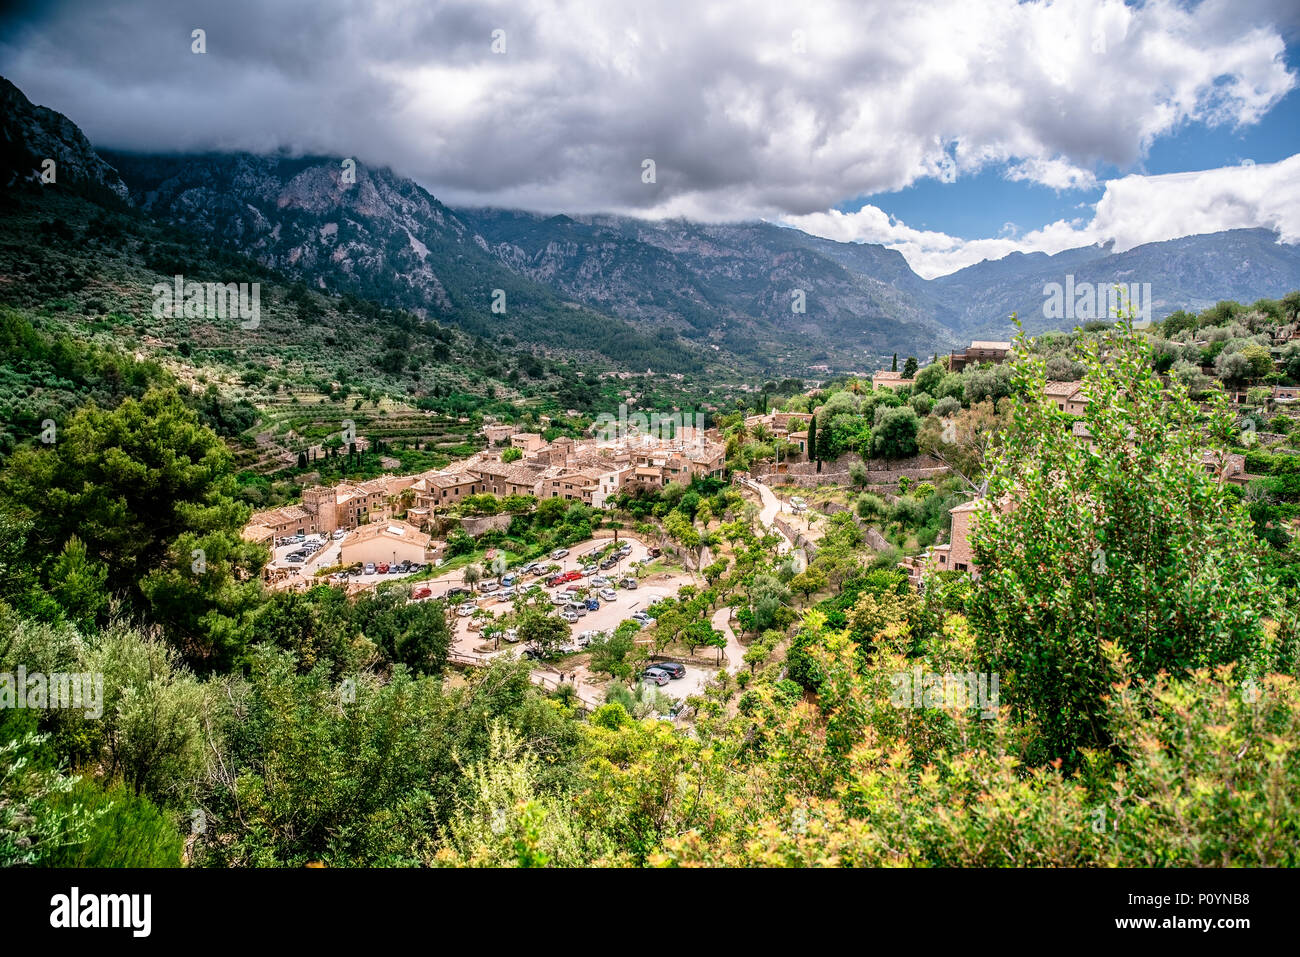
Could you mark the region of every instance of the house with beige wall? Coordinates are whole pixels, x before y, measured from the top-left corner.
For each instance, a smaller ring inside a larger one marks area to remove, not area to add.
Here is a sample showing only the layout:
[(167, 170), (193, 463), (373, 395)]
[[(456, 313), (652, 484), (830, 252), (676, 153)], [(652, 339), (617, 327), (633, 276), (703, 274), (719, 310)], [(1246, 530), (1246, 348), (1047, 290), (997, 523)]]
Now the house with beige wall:
[(873, 388), (887, 388), (896, 389), (905, 386), (913, 386), (915, 379), (905, 379), (902, 373), (886, 370), (873, 373), (872, 382)]
[(368, 524), (350, 533), (343, 541), (341, 547), (341, 563), (345, 565), (373, 562), (424, 562), (431, 537), (405, 521), (385, 521)]
[(511, 447), (519, 449), (525, 453), (533, 453), (541, 450), (547, 444), (541, 434), (518, 432), (511, 435), (509, 439)]

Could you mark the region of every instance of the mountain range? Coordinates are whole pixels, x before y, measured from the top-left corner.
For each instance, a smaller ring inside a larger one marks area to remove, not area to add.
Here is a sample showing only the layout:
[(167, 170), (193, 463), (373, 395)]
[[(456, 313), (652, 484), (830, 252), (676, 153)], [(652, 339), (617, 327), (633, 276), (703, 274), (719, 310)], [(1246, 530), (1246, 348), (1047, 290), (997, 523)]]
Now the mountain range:
[(1031, 332), (1077, 324), (1044, 316), (1044, 286), (1049, 283), (1150, 283), (1153, 320), (1181, 308), (1198, 310), (1226, 297), (1247, 301), (1300, 289), (1300, 246), (1282, 245), (1268, 229), (1240, 229), (1149, 244), (1117, 253), (1107, 244), (1068, 250), (1054, 255), (1016, 253), (928, 281), (917, 275), (899, 252), (875, 244), (835, 242), (767, 222), (716, 224), (609, 216), (550, 216), (514, 210), (448, 208), (418, 184), (389, 170), (339, 158), (232, 153), (145, 155), (92, 148), (73, 121), (32, 103), (12, 84), (0, 78), (0, 177), (9, 185), (39, 182), (44, 158), (57, 162), (58, 185), (102, 203), (118, 203), (327, 292), (356, 294), (490, 338), (505, 336), (545, 349), (598, 353), (625, 367), (706, 368), (711, 355), (763, 374), (806, 374), (811, 365), (870, 372), (890, 352), (928, 356), (979, 338), (1005, 338), (1014, 311)]

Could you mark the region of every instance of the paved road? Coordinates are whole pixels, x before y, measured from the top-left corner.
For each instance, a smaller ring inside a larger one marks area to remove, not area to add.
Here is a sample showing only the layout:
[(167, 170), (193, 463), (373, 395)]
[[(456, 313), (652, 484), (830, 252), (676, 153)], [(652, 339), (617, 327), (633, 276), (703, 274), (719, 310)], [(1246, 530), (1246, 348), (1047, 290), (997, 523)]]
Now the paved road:
[(727, 642), (725, 653), (728, 663), (726, 670), (732, 674), (736, 673), (744, 666), (743, 657), (746, 649), (740, 643), (731, 625), (730, 620), (733, 609), (729, 607), (722, 607), (716, 611), (712, 618), (712, 627), (726, 635)]
[(761, 523), (779, 536), (778, 553), (785, 554), (793, 545), (774, 523), (777, 516), (782, 510), (782, 502), (766, 485), (751, 480), (745, 483), (746, 487), (756, 491), (760, 499), (760, 508), (759, 519)]

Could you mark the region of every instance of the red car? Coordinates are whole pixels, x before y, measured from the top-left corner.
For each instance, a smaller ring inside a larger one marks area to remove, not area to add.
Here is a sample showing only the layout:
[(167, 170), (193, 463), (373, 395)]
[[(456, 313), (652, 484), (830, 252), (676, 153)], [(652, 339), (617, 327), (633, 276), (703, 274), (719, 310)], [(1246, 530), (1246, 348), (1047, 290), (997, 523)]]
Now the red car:
[(575, 593), (582, 590), (584, 586), (580, 584), (571, 584), (566, 587), (565, 591), (571, 593)]
[(389, 569), (389, 564), (385, 562), (381, 562), (377, 564), (376, 569), (377, 573), (382, 574), (387, 574)]
[(422, 587), (415, 590), (412, 595), (412, 599), (420, 600), (428, 598), (432, 593), (430, 587)]
[(571, 582), (579, 580), (583, 577), (580, 571), (571, 571), (561, 577), (560, 582)]

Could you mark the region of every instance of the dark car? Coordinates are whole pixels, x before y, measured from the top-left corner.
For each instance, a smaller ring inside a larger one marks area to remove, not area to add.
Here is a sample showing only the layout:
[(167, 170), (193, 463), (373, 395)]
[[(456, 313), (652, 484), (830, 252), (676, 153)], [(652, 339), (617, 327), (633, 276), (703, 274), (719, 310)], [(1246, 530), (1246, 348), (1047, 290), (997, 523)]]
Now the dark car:
[(598, 611), (600, 607), (599, 601), (590, 598), (585, 601), (585, 607), (590, 611)]
[(459, 586), (455, 586), (444, 593), (443, 598), (450, 599), (462, 596), (467, 596), (472, 594), (471, 590), (467, 588)]
[(655, 662), (652, 667), (666, 672), (674, 679), (680, 679), (685, 677), (686, 673), (686, 669), (682, 664), (674, 662)]

